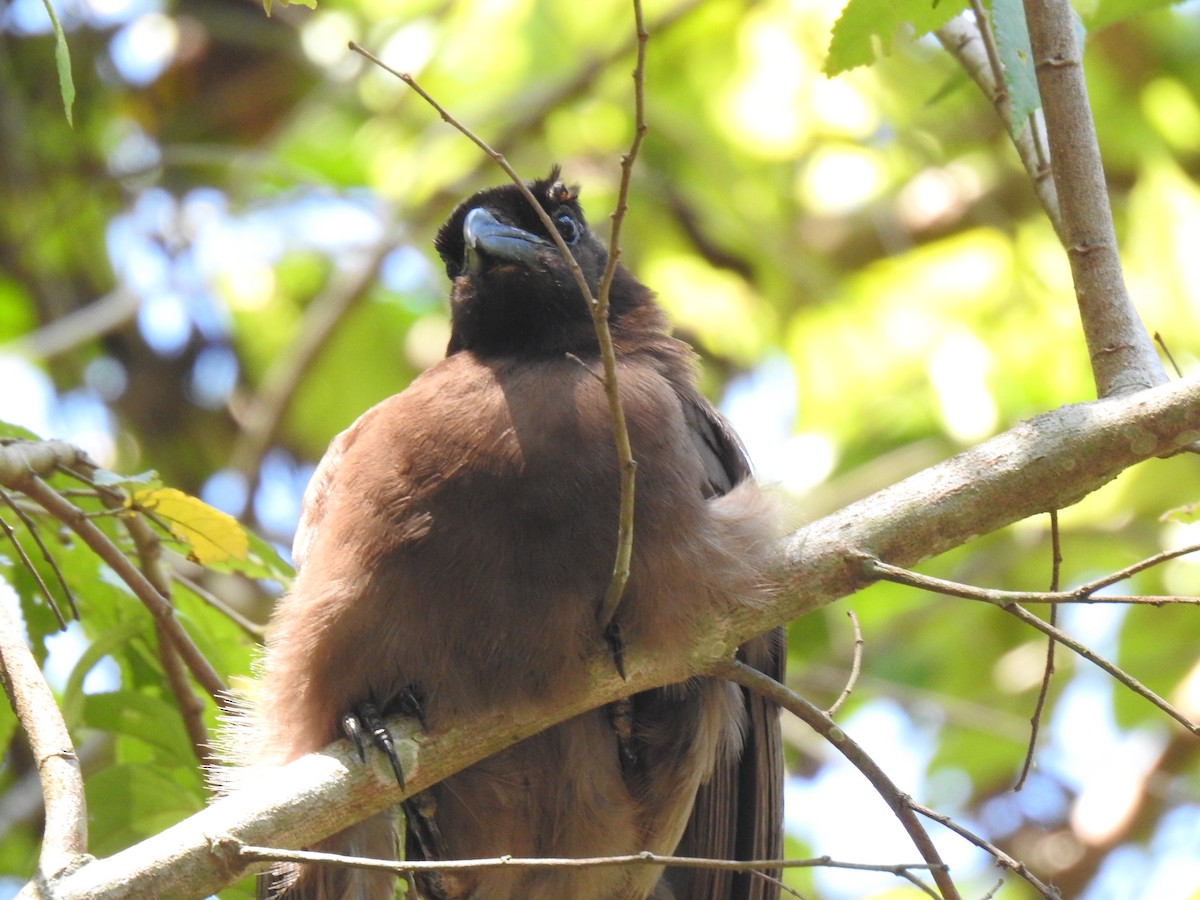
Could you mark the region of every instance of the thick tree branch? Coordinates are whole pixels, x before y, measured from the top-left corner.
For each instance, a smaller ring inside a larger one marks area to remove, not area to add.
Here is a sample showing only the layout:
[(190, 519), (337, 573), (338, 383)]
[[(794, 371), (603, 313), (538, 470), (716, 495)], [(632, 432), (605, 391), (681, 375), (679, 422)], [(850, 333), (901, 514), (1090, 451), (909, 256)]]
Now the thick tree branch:
[(79, 761), (63, 718), (22, 633), (16, 599), (10, 592), (0, 597), (0, 674), (14, 711), (28, 738), (41, 783), (45, 813), (44, 837), (38, 865), (39, 872), (51, 877), (78, 862), (87, 849), (87, 816)]
[(1103, 397), (1128, 393), (1165, 382), (1167, 378), (1145, 328), (1132, 303), (1124, 282), (1103, 168), (1085, 84), (1081, 53), (1068, 0), (1023, 0), (1037, 78), (1044, 111), (1053, 173), (1062, 214), (1062, 235), (1066, 246), (1098, 396)]
[[(1065, 407), (1038, 417), (911, 478), (810, 525), (782, 543), (778, 576), (781, 588), (776, 602), (714, 618), (712, 634), (685, 659), (669, 654), (649, 655), (636, 645), (628, 648), (626, 681), (619, 678), (601, 647), (585, 672), (553, 707), (517, 706), (497, 711), (458, 730), (416, 736), (412, 722), (392, 721), (410, 792), (418, 792), (504, 747), (578, 713), (649, 688), (675, 682), (723, 664), (745, 640), (791, 618), (829, 604), (870, 582), (861, 561), (865, 552), (908, 566), (1042, 510), (1068, 506), (1138, 462), (1169, 453), (1200, 439), (1200, 378), (1157, 387), (1139, 394)], [(347, 743), (341, 741), (326, 752), (305, 757), (261, 780), (252, 796), (229, 798), (123, 853), (90, 864), (49, 886), (29, 885), (23, 897), (85, 898), (202, 896), (247, 872), (235, 849), (239, 844), (301, 847), (397, 802), (402, 795), (383, 759), (362, 767)]]

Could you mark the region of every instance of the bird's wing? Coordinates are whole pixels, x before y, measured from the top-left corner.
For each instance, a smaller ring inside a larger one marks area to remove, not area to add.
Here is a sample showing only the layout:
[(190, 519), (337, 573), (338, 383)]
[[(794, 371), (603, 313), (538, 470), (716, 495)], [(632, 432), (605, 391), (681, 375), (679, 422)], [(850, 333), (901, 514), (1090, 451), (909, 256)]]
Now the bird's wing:
[[(686, 830), (677, 850), (677, 855), (722, 859), (776, 859), (782, 856), (782, 797), (783, 763), (778, 707), (757, 694), (741, 689), (746, 714), (742, 754), (719, 760), (712, 777), (700, 789)], [(691, 436), (704, 462), (709, 496), (722, 496), (751, 474), (744, 449), (730, 425), (702, 397), (684, 399), (685, 414)], [(695, 869), (673, 869), (667, 878), (677, 898), (691, 900), (775, 900), (780, 896), (778, 869), (761, 874)], [(738, 658), (776, 680), (783, 680), (786, 655), (784, 629), (780, 627), (739, 647)]]
[(721, 496), (727, 493), (737, 484), (749, 477), (751, 472), (746, 452), (740, 440), (727, 421), (708, 402), (698, 395), (686, 396), (681, 397), (689, 434), (703, 462), (707, 483), (704, 487), (705, 497)]

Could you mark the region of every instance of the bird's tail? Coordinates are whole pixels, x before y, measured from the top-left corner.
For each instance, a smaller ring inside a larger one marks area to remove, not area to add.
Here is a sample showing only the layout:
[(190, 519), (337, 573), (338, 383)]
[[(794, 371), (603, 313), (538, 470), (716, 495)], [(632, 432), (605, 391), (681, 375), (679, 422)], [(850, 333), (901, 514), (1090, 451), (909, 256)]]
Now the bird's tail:
[[(284, 863), (259, 876), (256, 890), (259, 900), (393, 900), (396, 877), (394, 873), (339, 866)], [(324, 840), (310, 848), (315, 851), (342, 855), (380, 859), (397, 859), (397, 839), (393, 814), (386, 812), (370, 818)]]

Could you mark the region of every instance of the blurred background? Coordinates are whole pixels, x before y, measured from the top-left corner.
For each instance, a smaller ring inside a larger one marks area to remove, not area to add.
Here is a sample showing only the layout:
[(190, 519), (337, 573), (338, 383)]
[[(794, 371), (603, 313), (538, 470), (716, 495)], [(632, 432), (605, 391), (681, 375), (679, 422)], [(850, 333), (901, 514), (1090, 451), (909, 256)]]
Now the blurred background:
[[(504, 175), (399, 81), (346, 49), (353, 39), (417, 80), (531, 179), (559, 162), (603, 234), (632, 130), (633, 25), (627, 3), (562, 0), (322, 0), (317, 10), (230, 0), (57, 0), (77, 89), (70, 127), (59, 94), (52, 32), (42, 0), (8, 0), (0, 9), (0, 421), (81, 445), (104, 467), (130, 474), (147, 470), (239, 518), (281, 549), (289, 544), (305, 484), (331, 436), (444, 354), (446, 279), (430, 242), (457, 200)], [(703, 385), (744, 437), (762, 480), (776, 486), (794, 526), (818, 517), (1047, 409), (1095, 397), (1064, 256), (991, 107), (933, 39), (899, 40), (877, 65), (829, 78), (821, 72), (841, 0), (648, 0), (647, 139), (636, 167), (621, 259), (651, 287), (703, 360)], [(792, 624), (789, 682), (818, 705), (829, 706), (845, 684), (854, 648), (852, 610), (864, 635), (863, 673), (838, 720), (909, 794), (993, 840), (1074, 899), (1200, 898), (1200, 745), (1150, 706), (1060, 649), (1032, 775), (1014, 794), (1045, 659), (1045, 640), (989, 606), (880, 585)], [(1160, 334), (1184, 373), (1196, 372), (1200, 342), (1200, 6), (1195, 0), (1122, 20), (1090, 35), (1084, 59), (1130, 288), (1150, 332)], [(100, 569), (80, 593), (84, 621), (54, 636), (4, 544), (0, 573), (22, 597), (29, 633), (84, 748), (93, 853), (109, 854), (201, 808), (206, 792), (153, 656), (151, 619)], [(1196, 543), (1200, 473), (1191, 457), (1148, 462), (1061, 515), (1064, 587), (1079, 584), (1164, 549)], [(887, 864), (920, 860), (891, 814), (857, 772), (803, 727), (789, 721), (788, 854)], [(1060, 611), (1064, 628), (1200, 718), (1200, 611), (1185, 606), (1134, 609), (1078, 606)], [(1046, 590), (1051, 575), (1048, 521), (1039, 519), (972, 541), (922, 568), (931, 574), (990, 587)], [(40, 799), (23, 739), (6, 707), (0, 713), (0, 896), (12, 896), (31, 871), (40, 831)], [(807, 899), (924, 896), (894, 875), (818, 869), (788, 871), (788, 883)], [(187, 596), (180, 613), (223, 674), (245, 675), (253, 642), (219, 613)], [(984, 853), (930, 825), (966, 896), (985, 896), (1002, 876)], [(1184, 557), (1137, 576), (1117, 592), (1200, 594), (1200, 566)], [(222, 579), (213, 589), (262, 622), (277, 585)], [(1033, 896), (1010, 875), (994, 897)]]

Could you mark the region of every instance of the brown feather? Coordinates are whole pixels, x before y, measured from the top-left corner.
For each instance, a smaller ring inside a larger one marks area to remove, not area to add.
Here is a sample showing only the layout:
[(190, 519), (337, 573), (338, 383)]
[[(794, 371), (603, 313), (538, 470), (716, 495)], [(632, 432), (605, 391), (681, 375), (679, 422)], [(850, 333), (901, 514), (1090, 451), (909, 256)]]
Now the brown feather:
[[(341, 717), (369, 699), (388, 712), (409, 689), (420, 695), (428, 729), (450, 728), (516, 698), (547, 699), (579, 683), (583, 660), (603, 645), (595, 621), (615, 554), (619, 470), (592, 336), (558, 308), (520, 311), (535, 334), (507, 336), (462, 326), (447, 358), (365, 414), (334, 441), (310, 484), (295, 545), (298, 575), (270, 625), (257, 691), (242, 720), (235, 761), (244, 766), (281, 764), (337, 739)], [(723, 681), (695, 680), (633, 697), (632, 763), (622, 758), (609, 716), (602, 709), (574, 718), (450, 778), (416, 800), (407, 844), (412, 852), (448, 858), (512, 855), (565, 857), (675, 850), (686, 827), (698, 846), (719, 855), (778, 852), (779, 764), (776, 712)], [(770, 553), (774, 523), (731, 430), (695, 389), (691, 351), (670, 337), (648, 291), (621, 269), (613, 328), (620, 364), (621, 395), (638, 466), (634, 548), (630, 581), (618, 613), (624, 639), (661, 654), (679, 654), (703, 635), (713, 611), (763, 600), (761, 576)], [(429, 900), (597, 900), (672, 896), (657, 870), (637, 867), (542, 872), (495, 870), (425, 879), (420, 886)], [(355, 871), (307, 867), (274, 875), (272, 886), (289, 900), (374, 900), (391, 897), (391, 880)], [(471, 317), (481, 303), (515, 306), (541, 294), (513, 295), (512, 273), (469, 260), (456, 268), (454, 315)], [(378, 816), (321, 843), (322, 850), (385, 855), (395, 852), (391, 817)], [(464, 216), (457, 212), (438, 239), (444, 255), (462, 252)], [(592, 278), (603, 260), (588, 233), (575, 253)], [(755, 643), (745, 651), (760, 669), (778, 671), (780, 655)], [(519, 215), (507, 191), (486, 195), (497, 217)], [(534, 188), (576, 210), (575, 198), (539, 181)], [(727, 899), (735, 894), (687, 892), (676, 897)]]

